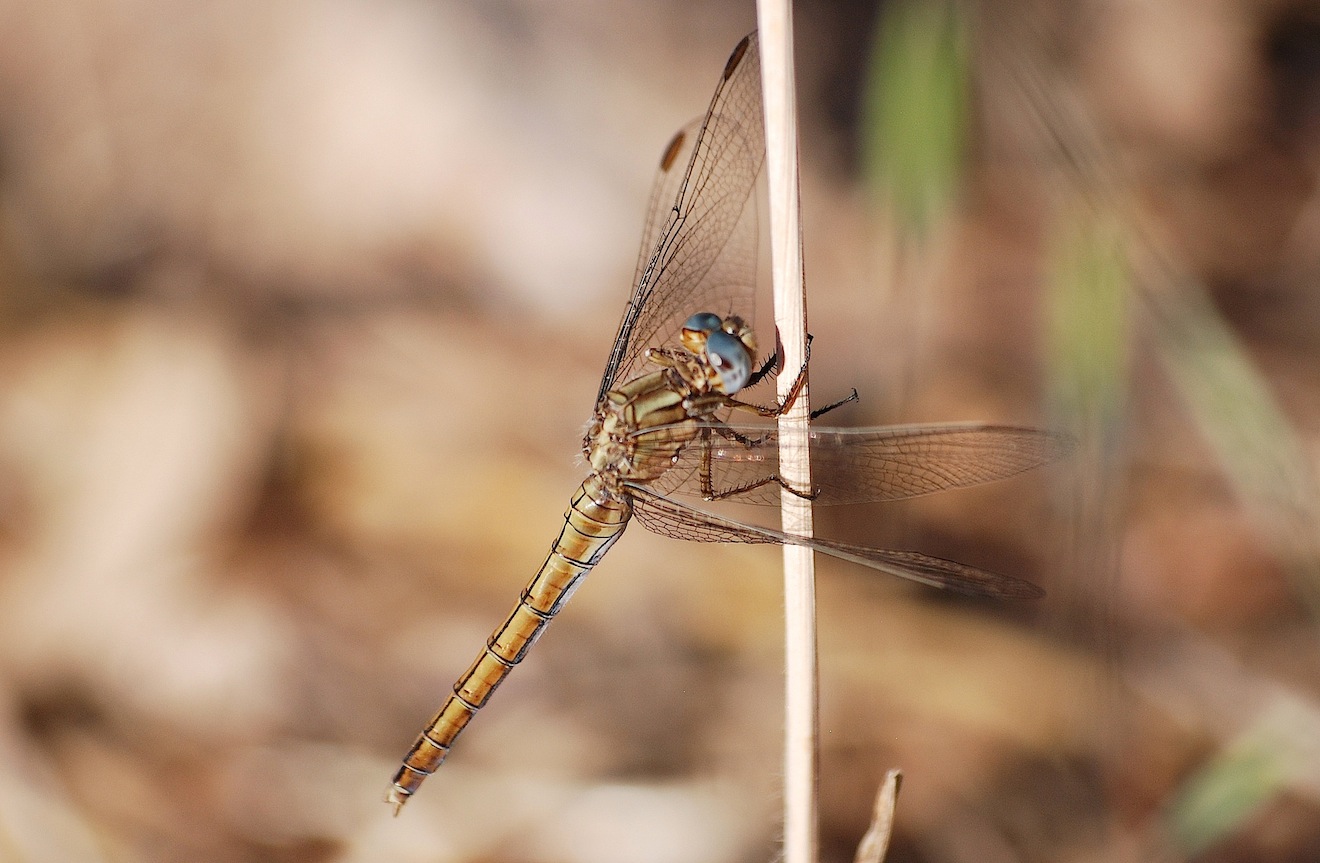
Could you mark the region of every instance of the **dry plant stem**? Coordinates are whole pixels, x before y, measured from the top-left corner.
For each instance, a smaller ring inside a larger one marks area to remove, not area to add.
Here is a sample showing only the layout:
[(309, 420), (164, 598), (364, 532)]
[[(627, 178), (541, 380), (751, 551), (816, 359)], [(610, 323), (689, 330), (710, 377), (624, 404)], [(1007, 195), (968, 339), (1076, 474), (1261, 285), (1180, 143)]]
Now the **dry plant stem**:
[(901, 784), (902, 774), (899, 769), (889, 769), (877, 794), (871, 824), (859, 845), (855, 857), (855, 863), (883, 863), (890, 842), (897, 799)]
[[(791, 5), (787, 0), (758, 0), (767, 151), (766, 155), (776, 324), (783, 352), (783, 369), (792, 370), (802, 367), (806, 345), (806, 316), (801, 242)], [(818, 855), (817, 821), (818, 697), (813, 552), (799, 545), (784, 545), (786, 665), (784, 863), (814, 863)], [(807, 426), (810, 408), (805, 384), (790, 410), (779, 419), (780, 473), (791, 487), (812, 488), (808, 452)], [(785, 491), (782, 500), (782, 527), (787, 533), (812, 536), (811, 502)], [(787, 396), (794, 374), (778, 375), (779, 398)]]

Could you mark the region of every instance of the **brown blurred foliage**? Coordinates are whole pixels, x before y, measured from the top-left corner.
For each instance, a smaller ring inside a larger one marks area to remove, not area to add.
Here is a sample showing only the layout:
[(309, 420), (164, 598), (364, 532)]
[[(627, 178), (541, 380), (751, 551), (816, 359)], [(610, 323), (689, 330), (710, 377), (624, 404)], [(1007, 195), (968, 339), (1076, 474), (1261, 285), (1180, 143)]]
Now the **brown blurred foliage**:
[[(163, 0), (0, 2), (0, 861), (748, 861), (775, 859), (780, 681), (778, 558), (773, 550), (682, 545), (632, 529), (399, 820), (381, 800), (398, 758), (539, 562), (582, 468), (573, 460), (630, 275), (650, 166), (672, 131), (702, 109), (727, 50), (752, 24), (750, 5), (287, 0), (201, 4)], [(1037, 608), (973, 605), (822, 563), (822, 814), (826, 860), (850, 860), (886, 768), (905, 769), (892, 861), (1310, 860), (1320, 856), (1320, 696), (1312, 483), (1320, 424), (1317, 163), (1320, 116), (1320, 13), (1287, 0), (1097, 4), (1019, 0), (979, 7), (971, 160), (957, 205), (921, 250), (897, 240), (857, 175), (858, 94), (878, 12), (867, 3), (799, 6), (806, 242), (817, 393), (863, 392), (845, 423), (978, 419), (1067, 426), (1082, 442), (1075, 462), (1030, 477), (905, 505), (823, 515), (821, 529), (852, 539), (913, 548), (1036, 579), (1051, 593)], [(1145, 239), (1163, 265), (1135, 258), (1106, 405), (1051, 396), (1068, 388), (1049, 335), (1053, 238), (1068, 214), (1090, 208)], [(1197, 295), (1283, 418), (1268, 441), (1297, 455), (1284, 478), (1233, 462), (1237, 391), (1225, 381), (1220, 414), (1199, 408), (1170, 346), (1197, 345), (1163, 313)]]

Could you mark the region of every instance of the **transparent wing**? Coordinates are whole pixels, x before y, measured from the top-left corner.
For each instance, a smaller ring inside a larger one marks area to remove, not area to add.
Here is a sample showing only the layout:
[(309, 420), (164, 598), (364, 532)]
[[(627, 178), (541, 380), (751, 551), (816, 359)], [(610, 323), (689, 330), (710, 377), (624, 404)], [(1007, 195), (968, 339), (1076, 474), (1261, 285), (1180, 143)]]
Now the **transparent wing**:
[(796, 544), (879, 571), (930, 586), (965, 594), (998, 599), (1028, 599), (1041, 597), (1044, 591), (1029, 582), (943, 559), (912, 552), (879, 549), (817, 538), (809, 539), (789, 535), (773, 529), (743, 523), (692, 508), (642, 487), (629, 484), (635, 518), (650, 531), (671, 538), (702, 542), (731, 542), (761, 544)]
[(703, 116), (693, 120), (679, 130), (670, 141), (662, 154), (657, 172), (653, 182), (633, 282), (634, 292), (642, 282), (662, 236), (674, 227), (675, 203), (679, 190), (687, 174), (695, 144), (707, 119)]
[(758, 41), (755, 32), (741, 42), (730, 57), (703, 121), (683, 128), (666, 149), (652, 195), (633, 293), (627, 305), (598, 391), (597, 404), (616, 381), (632, 379), (648, 347), (675, 343), (680, 324), (695, 311), (710, 311), (721, 315), (735, 312), (751, 320), (755, 283), (756, 230), (754, 212), (745, 212), (764, 158), (764, 145)]
[[(1070, 452), (1074, 443), (1067, 435), (1031, 428), (970, 423), (854, 428), (814, 428), (810, 429), (811, 465), (815, 503), (827, 505), (896, 500), (1003, 479), (1059, 459)], [(707, 497), (703, 474), (716, 495), (741, 503), (779, 505), (781, 487), (773, 479), (778, 470), (778, 441), (774, 427), (715, 423), (682, 452), (672, 468), (649, 485), (661, 492)]]

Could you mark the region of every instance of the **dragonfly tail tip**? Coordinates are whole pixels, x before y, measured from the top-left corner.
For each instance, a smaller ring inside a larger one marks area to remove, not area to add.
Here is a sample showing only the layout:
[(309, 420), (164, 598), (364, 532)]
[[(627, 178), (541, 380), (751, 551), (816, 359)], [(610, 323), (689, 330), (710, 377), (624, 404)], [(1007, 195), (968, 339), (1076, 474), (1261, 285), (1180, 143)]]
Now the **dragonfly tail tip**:
[(385, 798), (385, 802), (393, 807), (393, 813), (394, 817), (398, 817), (402, 809), (411, 795), (401, 789), (396, 785), (392, 785)]

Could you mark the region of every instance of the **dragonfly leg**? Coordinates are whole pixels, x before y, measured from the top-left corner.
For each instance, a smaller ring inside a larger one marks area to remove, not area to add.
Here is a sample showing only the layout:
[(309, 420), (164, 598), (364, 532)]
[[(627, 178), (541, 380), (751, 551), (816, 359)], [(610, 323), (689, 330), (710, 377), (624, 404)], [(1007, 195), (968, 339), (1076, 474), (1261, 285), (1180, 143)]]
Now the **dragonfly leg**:
[[(778, 373), (781, 367), (782, 361), (782, 352), (778, 347), (775, 352), (768, 356), (760, 368), (752, 374), (744, 388), (749, 388), (759, 383), (771, 373)], [(808, 346), (813, 336), (808, 333), (806, 337)]]
[(728, 440), (741, 444), (750, 448), (760, 446), (772, 437), (772, 433), (753, 437), (742, 433), (715, 420), (710, 420), (708, 426), (709, 430)]
[(645, 355), (648, 360), (656, 365), (666, 368), (675, 368), (678, 362), (675, 358), (675, 353), (672, 349), (660, 347), (653, 347), (646, 350)]
[(783, 489), (801, 498), (814, 501), (819, 491), (803, 491), (794, 487), (775, 472), (757, 480), (726, 489), (718, 489), (714, 487), (711, 441), (709, 436), (714, 433), (733, 441), (752, 447), (764, 442), (770, 435), (757, 438), (747, 436), (720, 423), (713, 423), (703, 429), (701, 442), (702, 458), (699, 474), (700, 486), (703, 498), (710, 501), (725, 499), (746, 493), (772, 483), (776, 483)]
[[(783, 415), (794, 403), (806, 381), (810, 352), (810, 338), (808, 338), (803, 364), (800, 368), (789, 391), (781, 402), (771, 406), (766, 406), (743, 402), (730, 398), (725, 398), (725, 404), (732, 408), (746, 410), (754, 412), (763, 417), (777, 417)], [(779, 356), (778, 351), (773, 359), (777, 364)], [(753, 380), (759, 380), (754, 375)]]
[(813, 410), (809, 415), (809, 419), (813, 420), (833, 410), (846, 404), (859, 401), (859, 396), (856, 388), (853, 387), (849, 395), (830, 404), (824, 407)]
[[(743, 402), (727, 397), (722, 400), (723, 405), (736, 409), (741, 409), (757, 413), (760, 417), (775, 418), (785, 413), (795, 400), (798, 392), (794, 391), (783, 403), (772, 406), (766, 406)], [(808, 419), (813, 420), (843, 405), (859, 401), (859, 395), (856, 389), (852, 388), (849, 395), (821, 408), (812, 410)]]
[[(778, 373), (782, 365), (782, 344), (778, 344), (778, 337), (776, 351), (767, 358), (759, 370), (752, 375), (744, 388), (749, 388), (757, 384), (772, 372)], [(811, 343), (814, 337), (811, 333), (806, 333), (806, 353), (809, 358)]]
[(779, 362), (779, 354), (772, 354), (766, 359), (761, 367), (751, 375), (744, 387), (745, 389), (755, 386), (778, 368)]
[(721, 500), (744, 494), (772, 483), (777, 483), (781, 488), (798, 497), (808, 500), (814, 500), (819, 494), (818, 490), (804, 491), (794, 487), (775, 473), (753, 482), (726, 489), (715, 489), (710, 474), (703, 469), (701, 479), (703, 499), (710, 501)]

